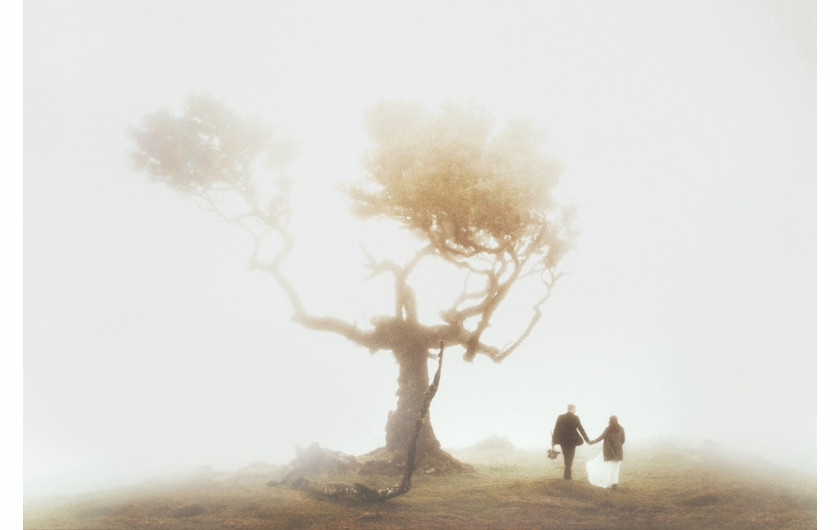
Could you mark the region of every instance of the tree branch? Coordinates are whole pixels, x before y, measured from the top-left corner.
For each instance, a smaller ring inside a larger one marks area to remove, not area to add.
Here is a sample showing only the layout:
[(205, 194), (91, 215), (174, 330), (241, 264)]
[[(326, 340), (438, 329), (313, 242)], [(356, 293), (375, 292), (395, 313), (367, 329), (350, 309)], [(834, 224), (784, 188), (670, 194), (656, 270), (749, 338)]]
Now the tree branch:
[(383, 349), (381, 341), (376, 339), (379, 335), (376, 330), (366, 331), (362, 330), (354, 325), (334, 317), (315, 316), (302, 312), (292, 316), (292, 320), (307, 328), (319, 331), (331, 332), (342, 336), (361, 346), (367, 347), (373, 352)]
[(509, 345), (496, 355), (491, 357), (496, 362), (500, 362), (514, 351), (530, 334), (542, 315), (541, 306), (549, 299), (555, 283), (559, 277), (556, 273), (549, 271), (550, 276), (550, 280), (545, 282), (546, 286), (546, 290), (545, 294), (533, 307), (534, 314), (528, 325), (519, 338)]
[(412, 259), (404, 266), (400, 266), (389, 260), (378, 261), (362, 246), (363, 251), (368, 260), (367, 266), (371, 270), (370, 279), (384, 272), (389, 272), (393, 274), (395, 283), (394, 292), (394, 316), (415, 324), (418, 322), (416, 298), (412, 289), (407, 280), (409, 275), (422, 258), (430, 254), (434, 249), (429, 245), (418, 251)]

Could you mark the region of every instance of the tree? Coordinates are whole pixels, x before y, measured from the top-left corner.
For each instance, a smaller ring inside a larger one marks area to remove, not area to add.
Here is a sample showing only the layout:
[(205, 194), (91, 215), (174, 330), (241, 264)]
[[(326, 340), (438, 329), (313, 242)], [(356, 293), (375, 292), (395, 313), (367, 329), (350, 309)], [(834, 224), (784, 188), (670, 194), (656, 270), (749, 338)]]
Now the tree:
[[(166, 110), (147, 116), (139, 127), (129, 129), (135, 143), (133, 158), (137, 167), (172, 188), (198, 201), (203, 208), (250, 231), (254, 242), (251, 265), (274, 276), (292, 307), (294, 321), (310, 329), (337, 334), (373, 352), (391, 351), (399, 366), (397, 404), (386, 423), (386, 446), (375, 452), (379, 457), (404, 464), (407, 445), (429, 384), (428, 362), (438, 344), (461, 347), (468, 362), (483, 354), (498, 363), (512, 353), (533, 330), (559, 276), (559, 261), (571, 247), (574, 236), (571, 209), (558, 207), (552, 195), (561, 168), (554, 156), (543, 148), (543, 138), (529, 121), (513, 121), (497, 129), (490, 117), (477, 108), (445, 105), (433, 113), (414, 103), (382, 102), (369, 110), (366, 129), (375, 146), (364, 161), (365, 177), (344, 188), (357, 216), (394, 221), (411, 233), (422, 236), (413, 256), (405, 264), (367, 256), (372, 275), (390, 274), (394, 281), (392, 313), (374, 317), (367, 327), (337, 317), (311, 314), (282, 267), (292, 247), (288, 183), (282, 167), (292, 152), (290, 141), (274, 141), (270, 130), (257, 119), (240, 117), (212, 98), (194, 95), (187, 100), (182, 116), (176, 116)], [(436, 260), (463, 276), (463, 289), (453, 295), (435, 323), (420, 321), (412, 275), (423, 260)], [(541, 287), (528, 319), (506, 345), (500, 348), (483, 340), (494, 315), (514, 287), (527, 279)], [(441, 449), (430, 422), (425, 421), (417, 439), (417, 464), (444, 470), (460, 464)], [(267, 190), (255, 177), (259, 162), (279, 176)]]

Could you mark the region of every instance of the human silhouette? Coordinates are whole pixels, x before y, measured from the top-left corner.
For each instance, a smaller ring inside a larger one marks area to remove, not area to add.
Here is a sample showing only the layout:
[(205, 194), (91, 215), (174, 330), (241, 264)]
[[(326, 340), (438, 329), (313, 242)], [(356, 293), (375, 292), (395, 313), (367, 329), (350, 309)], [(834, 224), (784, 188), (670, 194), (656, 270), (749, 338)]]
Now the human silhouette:
[(567, 408), (567, 412), (558, 416), (552, 435), (552, 449), (559, 444), (564, 458), (564, 480), (572, 480), (572, 466), (575, 454), (576, 447), (583, 444), (584, 440), (589, 442), (589, 438), (581, 424), (580, 419), (575, 414), (576, 408), (574, 404), (569, 404)]
[(617, 417), (614, 415), (609, 418), (608, 426), (599, 437), (589, 442), (590, 446), (603, 440), (603, 459), (600, 459), (600, 455), (587, 463), (587, 472), (591, 483), (600, 487), (617, 489), (621, 464), (623, 460), (623, 445), (625, 441), (625, 430), (618, 422)]

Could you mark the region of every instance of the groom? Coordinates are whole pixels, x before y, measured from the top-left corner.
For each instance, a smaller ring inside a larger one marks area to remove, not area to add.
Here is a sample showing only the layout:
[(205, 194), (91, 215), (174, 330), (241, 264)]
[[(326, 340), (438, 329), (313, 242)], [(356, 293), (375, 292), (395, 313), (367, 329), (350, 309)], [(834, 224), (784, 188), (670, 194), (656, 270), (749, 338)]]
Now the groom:
[(589, 442), (589, 439), (581, 424), (580, 419), (575, 414), (575, 405), (569, 404), (567, 408), (567, 413), (558, 416), (552, 436), (552, 446), (559, 444), (564, 458), (564, 480), (571, 480), (572, 470), (572, 465), (575, 453), (576, 446), (582, 445), (584, 441)]

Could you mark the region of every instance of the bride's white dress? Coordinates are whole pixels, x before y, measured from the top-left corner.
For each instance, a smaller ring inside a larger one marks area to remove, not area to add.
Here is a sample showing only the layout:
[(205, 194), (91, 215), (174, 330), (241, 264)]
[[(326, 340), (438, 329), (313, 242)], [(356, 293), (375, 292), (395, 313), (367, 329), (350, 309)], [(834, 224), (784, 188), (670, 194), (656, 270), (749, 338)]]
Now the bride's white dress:
[(599, 487), (606, 488), (618, 483), (621, 461), (604, 461), (603, 453), (601, 452), (586, 463), (586, 469), (590, 483)]

